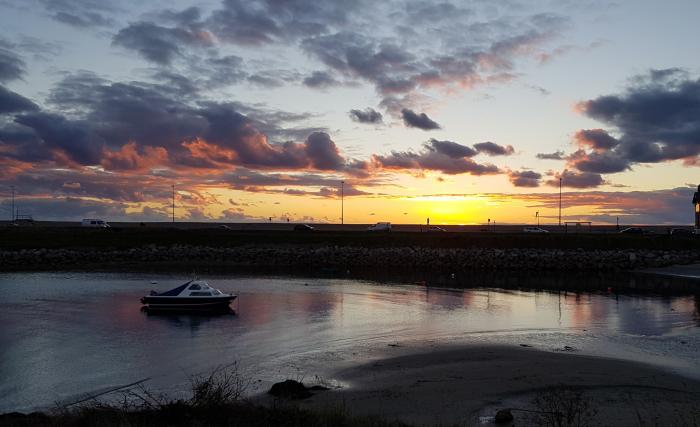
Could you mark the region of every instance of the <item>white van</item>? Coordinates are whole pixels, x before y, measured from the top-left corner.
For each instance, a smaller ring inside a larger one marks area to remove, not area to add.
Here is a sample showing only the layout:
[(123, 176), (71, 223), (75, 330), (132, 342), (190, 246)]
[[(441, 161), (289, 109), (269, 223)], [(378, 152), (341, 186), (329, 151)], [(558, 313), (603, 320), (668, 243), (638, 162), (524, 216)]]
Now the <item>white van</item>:
[(81, 225), (82, 227), (103, 228), (110, 228), (110, 225), (105, 222), (104, 220), (98, 219), (83, 219)]
[(378, 223), (371, 225), (367, 228), (367, 231), (391, 231), (391, 223), (389, 222), (378, 222)]

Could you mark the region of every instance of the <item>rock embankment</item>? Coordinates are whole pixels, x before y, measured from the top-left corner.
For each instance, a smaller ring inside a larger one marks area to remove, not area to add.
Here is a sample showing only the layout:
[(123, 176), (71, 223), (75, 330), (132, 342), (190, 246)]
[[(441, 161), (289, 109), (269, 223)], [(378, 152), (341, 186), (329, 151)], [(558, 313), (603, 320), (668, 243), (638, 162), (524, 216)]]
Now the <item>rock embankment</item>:
[(168, 246), (150, 245), (138, 248), (97, 250), (83, 249), (29, 249), (14, 251), (0, 251), (0, 270), (36, 270), (116, 268), (126, 265), (150, 265), (167, 264), (187, 266), (218, 266), (234, 269), (256, 269), (314, 271), (321, 269), (338, 271), (368, 269), (400, 271), (406, 269), (449, 272), (513, 270), (552, 271), (617, 271), (691, 263), (700, 261), (700, 250), (640, 250), (528, 249), (524, 248), (504, 249), (472, 248), (421, 248), (417, 247), (371, 248), (344, 246), (259, 245), (227, 247), (187, 246), (180, 245)]

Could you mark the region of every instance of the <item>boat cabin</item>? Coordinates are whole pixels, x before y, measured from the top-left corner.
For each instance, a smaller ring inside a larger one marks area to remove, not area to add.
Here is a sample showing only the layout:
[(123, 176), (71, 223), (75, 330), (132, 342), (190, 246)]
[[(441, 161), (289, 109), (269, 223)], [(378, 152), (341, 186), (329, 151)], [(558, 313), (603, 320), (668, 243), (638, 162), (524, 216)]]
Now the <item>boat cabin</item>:
[(189, 285), (185, 291), (183, 296), (216, 296), (222, 294), (219, 290), (212, 288), (204, 281), (192, 281)]

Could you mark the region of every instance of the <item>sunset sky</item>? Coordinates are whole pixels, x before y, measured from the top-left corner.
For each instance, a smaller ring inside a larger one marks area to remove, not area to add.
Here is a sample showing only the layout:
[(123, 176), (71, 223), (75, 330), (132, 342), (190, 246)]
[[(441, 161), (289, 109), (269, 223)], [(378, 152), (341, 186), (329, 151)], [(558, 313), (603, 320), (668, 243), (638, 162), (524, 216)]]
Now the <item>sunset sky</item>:
[(172, 184), (176, 189), (176, 217), (183, 221), (250, 221), (340, 222), (340, 181), (344, 181), (345, 223), (422, 223), (428, 216), (433, 224), (532, 223), (537, 211), (543, 223), (557, 221), (560, 177), (563, 185), (564, 219), (627, 224), (692, 223), (692, 195), (700, 181), (700, 2), (695, 0), (549, 1), (416, 1), (204, 0), (200, 1), (0, 0), (0, 219), (11, 219), (11, 186), (16, 187), (16, 209), (39, 220), (77, 220), (91, 216), (113, 221), (169, 221)]

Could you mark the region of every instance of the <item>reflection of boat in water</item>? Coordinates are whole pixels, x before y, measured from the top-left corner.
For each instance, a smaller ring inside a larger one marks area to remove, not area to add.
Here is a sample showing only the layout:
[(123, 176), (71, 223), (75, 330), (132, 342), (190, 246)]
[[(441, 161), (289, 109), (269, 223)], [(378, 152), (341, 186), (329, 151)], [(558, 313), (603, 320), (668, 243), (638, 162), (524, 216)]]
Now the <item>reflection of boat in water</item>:
[(166, 292), (160, 293), (153, 291), (147, 296), (141, 297), (141, 303), (145, 305), (148, 310), (179, 311), (214, 311), (229, 310), (229, 304), (238, 296), (224, 293), (219, 290), (211, 287), (204, 281), (200, 280), (192, 280)]

